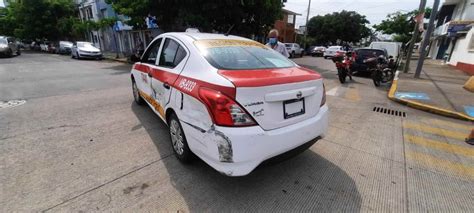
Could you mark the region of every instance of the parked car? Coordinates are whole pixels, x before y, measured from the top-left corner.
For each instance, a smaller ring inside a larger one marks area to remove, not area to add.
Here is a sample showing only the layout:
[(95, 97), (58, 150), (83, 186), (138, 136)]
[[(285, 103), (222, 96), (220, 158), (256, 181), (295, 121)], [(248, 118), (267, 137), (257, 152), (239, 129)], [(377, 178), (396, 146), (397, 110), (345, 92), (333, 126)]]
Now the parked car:
[(342, 46), (331, 46), (327, 48), (324, 53), (323, 56), (325, 59), (330, 58), (334, 56), (338, 53), (342, 54), (342, 53), (346, 52), (344, 51)]
[(41, 48), (40, 43), (42, 42), (32, 41), (30, 45), (30, 50), (39, 51), (41, 51)]
[(71, 49), (73, 45), (73, 43), (68, 41), (60, 41), (59, 44), (57, 52), (60, 54), (71, 54)]
[(398, 42), (372, 42), (369, 46), (369, 48), (376, 49), (385, 49), (387, 52), (389, 56), (391, 56), (397, 61), (400, 56), (402, 50), (401, 45), (402, 47), (402, 43)]
[(50, 42), (48, 41), (41, 41), (40, 43), (39, 41), (40, 50), (43, 52), (48, 52), (49, 50), (49, 46)]
[(265, 160), (297, 148), (305, 149), (322, 137), (328, 128), (328, 110), (322, 76), (311, 70), (303, 68), (264, 45), (249, 39), (230, 35), (199, 33), (183, 33), (164, 33), (155, 38), (146, 49), (140, 60), (133, 65), (131, 72), (131, 80), (134, 99), (137, 104), (147, 104), (169, 127), (171, 145), (177, 158), (183, 162), (190, 162), (196, 155), (212, 167), (223, 174), (231, 176), (242, 176), (249, 173)]
[(289, 54), (290, 54), (290, 58), (297, 57), (295, 56), (303, 57), (304, 53), (304, 49), (303, 49), (298, 45), (300, 44), (294, 43), (285, 43), (285, 45)]
[(59, 48), (59, 43), (55, 42), (49, 42), (47, 51), (49, 53), (57, 53)]
[(371, 58), (382, 56), (383, 56), (388, 59), (388, 55), (387, 50), (383, 49), (361, 48), (360, 49), (356, 49), (354, 52), (355, 56), (355, 60), (352, 62), (351, 67), (351, 71), (354, 72), (364, 73), (369, 72), (368, 67), (366, 63), (364, 63), (364, 60)]
[(315, 46), (311, 49), (310, 50), (309, 54), (314, 57), (315, 56), (323, 56), (325, 51), (326, 51), (326, 48), (322, 46)]
[(81, 42), (77, 42), (72, 46), (71, 51), (71, 57), (79, 59), (83, 58), (102, 59), (103, 57), (101, 50), (93, 45), (93, 44), (89, 42), (79, 41)]
[(13, 57), (14, 54), (19, 55), (21, 54), (21, 51), (16, 42), (15, 38), (12, 37), (0, 36), (0, 55), (11, 57)]

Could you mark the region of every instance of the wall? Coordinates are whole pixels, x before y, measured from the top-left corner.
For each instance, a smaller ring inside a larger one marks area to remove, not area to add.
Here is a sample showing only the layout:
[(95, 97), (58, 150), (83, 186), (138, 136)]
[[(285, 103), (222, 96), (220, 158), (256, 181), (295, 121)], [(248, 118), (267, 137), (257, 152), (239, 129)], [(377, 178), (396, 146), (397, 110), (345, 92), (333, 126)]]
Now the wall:
[(287, 43), (294, 43), (295, 41), (296, 33), (294, 28), (295, 28), (294, 24), (289, 24), (288, 21), (288, 14), (284, 13), (282, 19), (275, 22), (274, 27), (276, 29), (279, 31), (279, 38), (280, 42)]
[(449, 64), (457, 67), (457, 68), (462, 70), (469, 74), (474, 75), (474, 50), (468, 50), (474, 31), (473, 27), (464, 38), (459, 38), (457, 41), (450, 59)]

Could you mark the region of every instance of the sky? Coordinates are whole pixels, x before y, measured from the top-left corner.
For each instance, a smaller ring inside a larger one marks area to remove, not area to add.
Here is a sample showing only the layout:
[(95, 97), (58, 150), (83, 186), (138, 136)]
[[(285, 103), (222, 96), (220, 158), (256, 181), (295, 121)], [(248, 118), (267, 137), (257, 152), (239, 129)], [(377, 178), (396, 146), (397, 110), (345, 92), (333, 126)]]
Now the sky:
[[(343, 11), (341, 10), (355, 11), (360, 14), (365, 15), (371, 26), (379, 23), (386, 18), (387, 14), (399, 11), (411, 11), (415, 9), (418, 9), (420, 1), (418, 0), (312, 0), (311, 3), (310, 14), (309, 18), (318, 15), (324, 15), (329, 13)], [(296, 17), (296, 25), (297, 29), (301, 25), (305, 25), (307, 9), (309, 0), (287, 0), (284, 8), (303, 15)], [(427, 6), (432, 7), (434, 0), (427, 0)], [(445, 1), (441, 1), (441, 3)]]

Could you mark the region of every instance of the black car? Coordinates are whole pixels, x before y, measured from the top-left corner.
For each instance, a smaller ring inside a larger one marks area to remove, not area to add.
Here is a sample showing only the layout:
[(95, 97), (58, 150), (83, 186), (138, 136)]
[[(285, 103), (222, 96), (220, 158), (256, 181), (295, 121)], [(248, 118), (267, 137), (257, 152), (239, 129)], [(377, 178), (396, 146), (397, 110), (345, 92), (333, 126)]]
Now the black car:
[(364, 60), (370, 58), (374, 57), (378, 57), (382, 55), (388, 58), (388, 54), (386, 50), (384, 49), (375, 49), (365, 48), (362, 48), (354, 50), (356, 57), (354, 62), (352, 63), (351, 68), (353, 72), (370, 72), (367, 68), (367, 66), (364, 62)]
[(323, 56), (326, 49), (326, 47), (322, 46), (314, 46), (310, 49), (309, 53), (314, 57), (314, 56), (318, 56), (322, 57)]

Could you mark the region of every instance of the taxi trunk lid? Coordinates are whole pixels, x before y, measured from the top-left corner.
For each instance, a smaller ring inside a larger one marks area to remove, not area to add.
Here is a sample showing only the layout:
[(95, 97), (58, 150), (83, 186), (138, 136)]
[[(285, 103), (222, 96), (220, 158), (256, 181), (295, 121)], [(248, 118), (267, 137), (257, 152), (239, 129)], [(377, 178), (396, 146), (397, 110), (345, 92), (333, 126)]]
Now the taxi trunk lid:
[(318, 114), (324, 91), (322, 79), (319, 74), (311, 70), (300, 67), (293, 67), (291, 68), (284, 68), (253, 70), (220, 70), (219, 73), (233, 83), (236, 87), (236, 100), (255, 120), (264, 130), (271, 130), (297, 123), (315, 116)]

